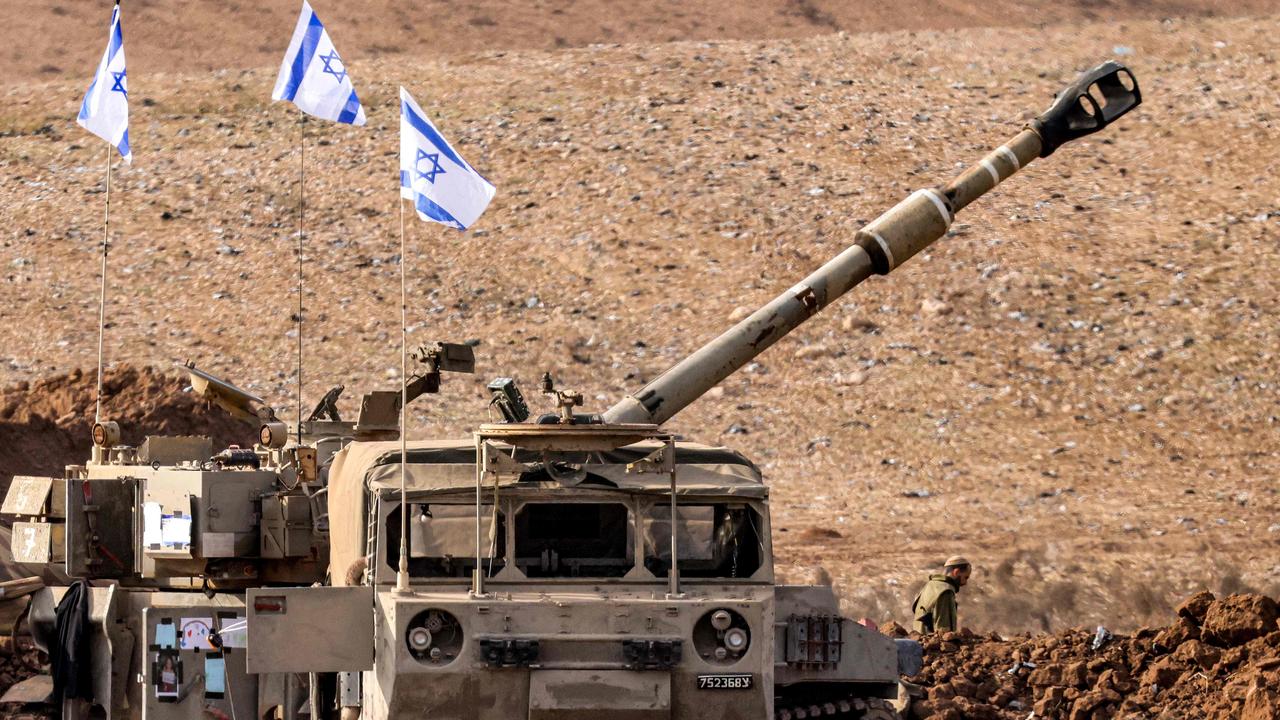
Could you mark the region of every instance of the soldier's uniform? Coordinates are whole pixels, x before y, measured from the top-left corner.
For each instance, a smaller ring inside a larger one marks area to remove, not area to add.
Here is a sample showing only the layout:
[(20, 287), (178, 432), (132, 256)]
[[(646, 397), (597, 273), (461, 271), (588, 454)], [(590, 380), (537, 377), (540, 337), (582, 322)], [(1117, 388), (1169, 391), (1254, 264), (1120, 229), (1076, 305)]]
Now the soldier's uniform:
[(921, 633), (928, 633), (938, 631), (955, 631), (958, 626), (958, 607), (956, 599), (957, 587), (945, 575), (936, 574), (930, 576), (928, 581), (913, 603), (914, 630)]

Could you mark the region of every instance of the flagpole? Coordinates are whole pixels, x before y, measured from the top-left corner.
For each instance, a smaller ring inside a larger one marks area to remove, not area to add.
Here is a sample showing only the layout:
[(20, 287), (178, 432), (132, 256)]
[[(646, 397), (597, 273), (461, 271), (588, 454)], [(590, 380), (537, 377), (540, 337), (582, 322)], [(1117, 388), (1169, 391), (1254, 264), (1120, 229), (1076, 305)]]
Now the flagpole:
[(303, 384), (303, 293), (304, 283), (303, 266), (305, 199), (304, 191), (305, 183), (305, 130), (306, 114), (299, 108), (299, 149), (300, 153), (299, 176), (299, 217), (297, 287), (298, 297), (297, 326), (297, 392), (296, 431), (298, 444), (302, 444)]
[(98, 343), (95, 424), (101, 422), (102, 414), (103, 364), (104, 353), (105, 311), (107, 280), (107, 267), (109, 244), (109, 224), (111, 177), (112, 166), (111, 159), (112, 145), (106, 142), (106, 180), (104, 222), (104, 236), (101, 260), (100, 302), (99, 313), (99, 334)]
[(410, 521), (406, 487), (407, 457), (406, 449), (407, 421), (407, 315), (405, 219), (404, 200), (399, 198), (400, 239), (401, 330), (400, 352), (401, 368), (400, 382), (401, 386), (400, 433), (400, 476), (401, 528), (400, 546), (396, 588), (399, 593), (409, 593), (408, 564), (408, 525)]

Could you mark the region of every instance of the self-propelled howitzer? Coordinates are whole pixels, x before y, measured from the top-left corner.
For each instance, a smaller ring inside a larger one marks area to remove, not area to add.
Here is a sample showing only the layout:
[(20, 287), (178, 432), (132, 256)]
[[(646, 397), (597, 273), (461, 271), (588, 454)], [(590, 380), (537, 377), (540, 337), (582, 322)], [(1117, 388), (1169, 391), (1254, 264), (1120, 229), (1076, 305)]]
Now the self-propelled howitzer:
[[(249, 637), (246, 660), (249, 672), (336, 673), (339, 703), (347, 720), (501, 717), (558, 720), (604, 717), (643, 720), (842, 717), (859, 720), (891, 720), (900, 675), (919, 672), (919, 644), (895, 641), (842, 615), (831, 587), (780, 585), (774, 573), (768, 490), (757, 467), (739, 453), (677, 439), (660, 424), (870, 275), (887, 273), (945, 234), (957, 212), (1035, 159), (1049, 155), (1064, 143), (1105, 127), (1140, 103), (1137, 85), (1127, 69), (1110, 62), (1082, 76), (1026, 129), (943, 188), (920, 190), (858, 232), (851, 247), (751, 316), (600, 416), (574, 413), (583, 395), (558, 389), (547, 376), (541, 390), (554, 398), (558, 412), (529, 423), (529, 408), (509, 377), (490, 382), (493, 403), (507, 422), (479, 425), (470, 439), (398, 442), (352, 442), (334, 457), (328, 483), (331, 587), (249, 589), (245, 602)], [(342, 633), (314, 632), (320, 627), (341, 627)]]
[(887, 274), (944, 235), (959, 211), (1038, 158), (1046, 158), (1066, 142), (1099, 131), (1141, 103), (1140, 91), (1129, 69), (1109, 61), (1088, 72), (1059, 94), (1054, 104), (1016, 136), (987, 155), (944, 186), (919, 190), (857, 232), (852, 245), (813, 273), (604, 413), (604, 423), (643, 423), (662, 424), (819, 311), (874, 274)]
[[(341, 422), (330, 394), (296, 433), (248, 393), (189, 367), (193, 390), (260, 428), (257, 445), (218, 452), (204, 438), (150, 438), (139, 448), (123, 446), (115, 423), (98, 423), (91, 460), (59, 477), (15, 481), (0, 512), (14, 515), (15, 560), (62, 565), (68, 575), (95, 583), (74, 593), (66, 587), (46, 588), (33, 600), (29, 623), (44, 648), (53, 649), (72, 613), (54, 612), (64, 598), (87, 611), (87, 647), (78, 662), (91, 670), (93, 716), (114, 720), (195, 720), (200, 717), (335, 720), (475, 719), (780, 720), (823, 717), (893, 720), (900, 675), (919, 672), (919, 648), (843, 617), (832, 587), (780, 585), (774, 573), (769, 491), (758, 468), (739, 452), (677, 439), (659, 425), (869, 275), (887, 273), (946, 233), (956, 213), (1022, 167), (1072, 139), (1097, 131), (1140, 104), (1139, 89), (1127, 69), (1110, 62), (1084, 75), (1029, 127), (944, 187), (919, 191), (856, 233), (850, 249), (601, 416), (575, 414), (583, 395), (542, 384), (560, 411), (528, 423), (529, 408), (509, 377), (491, 382), (492, 404), (508, 422), (479, 425), (470, 438), (397, 441), (400, 390), (367, 393), (356, 422)], [(425, 369), (407, 382), (407, 400), (438, 389), (442, 372), (474, 372), (472, 348), (444, 342), (414, 354)], [(68, 699), (67, 718), (87, 708)], [(34, 700), (48, 693), (46, 685), (33, 683)]]

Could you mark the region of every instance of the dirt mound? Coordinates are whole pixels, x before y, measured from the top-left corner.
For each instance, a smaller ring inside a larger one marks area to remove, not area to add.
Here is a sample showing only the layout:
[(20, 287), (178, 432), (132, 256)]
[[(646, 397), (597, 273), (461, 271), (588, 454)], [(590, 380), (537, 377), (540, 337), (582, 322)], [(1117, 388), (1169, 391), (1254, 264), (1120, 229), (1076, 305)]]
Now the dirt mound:
[(1280, 717), (1280, 635), (1274, 599), (1245, 593), (1219, 599), (1202, 592), (1180, 606), (1178, 619), (1164, 629), (1143, 628), (1130, 636), (1112, 635), (1108, 631), (1077, 628), (1050, 635), (984, 636), (965, 630), (925, 637), (926, 666), (914, 680), (923, 687), (924, 696), (914, 703), (908, 717), (936, 720), (1022, 720), (1029, 716), (1075, 720), (1133, 717), (1232, 719), (1260, 720)]
[(1243, 644), (1268, 634), (1276, 629), (1277, 605), (1273, 600), (1264, 596), (1248, 595), (1232, 597), (1210, 605), (1203, 619), (1202, 634), (1206, 640), (1222, 644)]
[[(48, 656), (33, 646), (28, 636), (21, 636), (15, 644), (6, 638), (0, 645), (0, 693), (5, 692), (16, 683), (43, 672), (48, 662)], [(35, 709), (25, 712), (23, 706), (0, 706), (0, 718), (47, 717), (48, 713)]]
[[(22, 382), (0, 391), (0, 487), (6, 487), (12, 475), (33, 474), (61, 476), (65, 465), (85, 462), (89, 452), (90, 434), (95, 412), (96, 373), (76, 370), (31, 383)], [(119, 423), (125, 444), (140, 444), (147, 435), (209, 435), (217, 448), (236, 442), (243, 444), (252, 441), (252, 430), (196, 396), (183, 391), (185, 384), (181, 378), (146, 367), (123, 366), (107, 370), (103, 384), (103, 415)]]

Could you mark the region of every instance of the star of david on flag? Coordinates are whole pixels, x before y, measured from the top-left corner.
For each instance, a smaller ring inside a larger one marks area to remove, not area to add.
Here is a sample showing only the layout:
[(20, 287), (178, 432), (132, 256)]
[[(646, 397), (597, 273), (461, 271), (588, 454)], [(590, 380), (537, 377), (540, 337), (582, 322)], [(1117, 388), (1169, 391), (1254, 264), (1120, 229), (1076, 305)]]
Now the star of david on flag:
[(129, 140), (128, 117), (127, 76), (120, 18), (120, 7), (117, 3), (112, 14), (108, 45), (100, 62), (94, 79), (85, 95), (77, 119), (79, 125), (116, 147), (127, 163), (131, 163), (132, 154)]
[(406, 90), (400, 87), (401, 121), (400, 182), (402, 198), (411, 200), (419, 217), (426, 222), (437, 222), (463, 231), (478, 219), (495, 195), (496, 188), (465, 161), (440, 133)]
[[(437, 176), (446, 172), (439, 163), (439, 153), (428, 153), (418, 148), (415, 163), (416, 177), (425, 180), (430, 183), (434, 184)], [(430, 162), (426, 170), (422, 170), (424, 160)]]
[(289, 46), (285, 54), (272, 96), (273, 100), (291, 101), (304, 112), (319, 118), (357, 126), (366, 124), (366, 116), (355, 91), (345, 64), (339, 56), (324, 27), (307, 1), (305, 0)]

